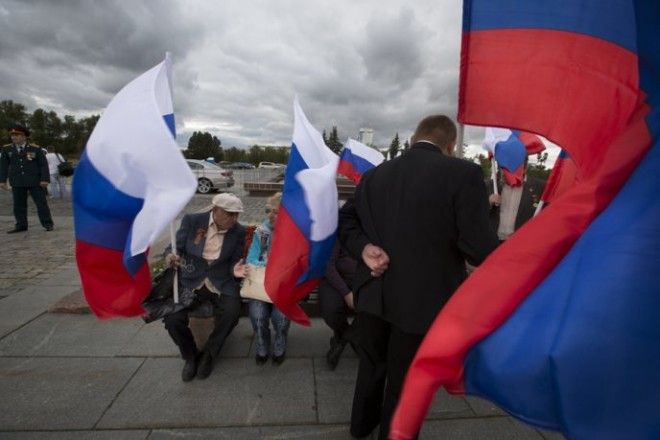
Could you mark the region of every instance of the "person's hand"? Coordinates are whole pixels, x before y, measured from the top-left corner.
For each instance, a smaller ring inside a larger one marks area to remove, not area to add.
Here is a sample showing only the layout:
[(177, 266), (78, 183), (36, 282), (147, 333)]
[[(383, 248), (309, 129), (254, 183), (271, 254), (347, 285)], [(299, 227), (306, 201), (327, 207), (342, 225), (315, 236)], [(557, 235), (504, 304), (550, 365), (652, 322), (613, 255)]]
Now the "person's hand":
[(374, 277), (379, 277), (387, 270), (390, 259), (386, 252), (378, 246), (371, 244), (367, 244), (362, 251), (362, 258), (364, 262), (371, 270), (371, 275)]
[(172, 268), (178, 266), (180, 263), (180, 257), (177, 255), (171, 253), (166, 256), (165, 260), (167, 265)]
[(244, 259), (242, 259), (234, 266), (233, 271), (234, 277), (239, 278), (244, 278), (248, 276), (249, 274), (249, 268), (247, 264), (245, 264)]
[(42, 182), (41, 180), (40, 185), (43, 188), (47, 188), (49, 184), (49, 182), (43, 181)]
[(354, 297), (353, 292), (350, 292), (344, 296), (344, 300), (349, 308), (353, 310), (355, 309), (354, 304)]
[(489, 202), (491, 206), (500, 206), (501, 202), (501, 195), (499, 194), (491, 194), (489, 197)]
[(1, 182), (0, 185), (0, 189), (4, 190), (8, 190), (8, 186), (6, 182)]

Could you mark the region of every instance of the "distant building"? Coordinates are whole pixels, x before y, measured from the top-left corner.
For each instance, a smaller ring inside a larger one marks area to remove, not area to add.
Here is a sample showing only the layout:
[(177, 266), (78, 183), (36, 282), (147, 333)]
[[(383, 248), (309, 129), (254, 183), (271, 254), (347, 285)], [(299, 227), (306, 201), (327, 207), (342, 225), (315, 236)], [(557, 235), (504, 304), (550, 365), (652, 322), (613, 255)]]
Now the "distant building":
[(369, 128), (360, 128), (359, 132), (358, 141), (364, 144), (369, 146), (373, 146), (373, 140), (374, 130)]

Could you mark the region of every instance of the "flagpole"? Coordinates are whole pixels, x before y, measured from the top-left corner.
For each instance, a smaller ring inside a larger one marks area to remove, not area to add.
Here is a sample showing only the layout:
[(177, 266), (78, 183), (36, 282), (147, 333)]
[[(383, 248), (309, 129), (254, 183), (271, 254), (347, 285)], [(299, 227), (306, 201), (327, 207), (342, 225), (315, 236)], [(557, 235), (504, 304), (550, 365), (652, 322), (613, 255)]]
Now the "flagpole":
[[(178, 269), (175, 265), (174, 269), (173, 288), (173, 295), (174, 303), (177, 304), (179, 303), (178, 280)], [(174, 222), (171, 222), (170, 225), (171, 251), (173, 255), (177, 256), (177, 252), (176, 243)]]
[(464, 124), (458, 122), (458, 128), (456, 146), (456, 157), (463, 158), (464, 156), (463, 148), (464, 132)]
[(491, 158), (491, 177), (493, 184), (493, 188), (494, 194), (499, 195), (499, 192), (497, 184), (497, 163), (494, 158)]
[(542, 200), (540, 200), (536, 208), (533, 216), (534, 216), (538, 215), (541, 211), (544, 205), (544, 201)]

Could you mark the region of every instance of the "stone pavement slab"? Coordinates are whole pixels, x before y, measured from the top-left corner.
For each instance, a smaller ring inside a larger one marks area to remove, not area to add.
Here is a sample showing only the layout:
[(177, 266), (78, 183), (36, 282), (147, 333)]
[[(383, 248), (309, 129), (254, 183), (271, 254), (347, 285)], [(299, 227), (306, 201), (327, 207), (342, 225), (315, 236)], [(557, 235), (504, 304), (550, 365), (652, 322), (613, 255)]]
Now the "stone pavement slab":
[(137, 334), (143, 324), (141, 320), (137, 319), (100, 320), (91, 315), (78, 315), (44, 314), (0, 341), (0, 356), (42, 356), (107, 357), (116, 356), (128, 341)]
[(347, 426), (330, 425), (318, 426), (320, 425), (312, 426), (273, 426), (263, 427), (200, 429), (176, 430), (153, 430), (148, 440), (172, 440), (183, 439), (206, 440), (224, 439), (229, 440), (286, 440), (290, 439), (303, 440), (346, 440), (351, 438)]
[(197, 380), (187, 383), (181, 381), (180, 374), (183, 363), (180, 359), (161, 358), (148, 360), (122, 392), (100, 421), (97, 427), (114, 429), (208, 427), (272, 424), (296, 424), (317, 423), (312, 363), (310, 359), (288, 359), (281, 365), (277, 367), (269, 363), (258, 367), (252, 359), (219, 359), (211, 376), (205, 380)]
[[(319, 418), (320, 423), (346, 423), (350, 422), (350, 416), (355, 383), (357, 377), (358, 359), (342, 359), (335, 371), (329, 371), (325, 365), (325, 359), (315, 358), (314, 362)], [(435, 397), (426, 419), (474, 417), (474, 413), (468, 405), (464, 398), (459, 396), (452, 396), (441, 390)]]
[(92, 429), (103, 413), (129, 379), (144, 361), (133, 358), (113, 359), (75, 358), (13, 358), (1, 357), (0, 362), (0, 388), (2, 395), (0, 402), (0, 430), (61, 430)]
[(30, 286), (0, 300), (0, 338), (15, 330), (31, 321), (46, 311), (50, 304), (69, 293), (74, 288), (66, 286), (60, 286), (48, 288), (42, 287)]
[(452, 420), (426, 421), (420, 433), (420, 439), (440, 439), (463, 440), (543, 440), (541, 434), (534, 429), (526, 426), (507, 417), (493, 417), (489, 418), (479, 418)]
[[(158, 357), (168, 356), (179, 357), (179, 350), (169, 336), (161, 321), (156, 321), (148, 324), (144, 324), (132, 338), (125, 342), (123, 346), (117, 354), (121, 356), (135, 356)], [(243, 357), (247, 356), (251, 346), (253, 337), (253, 332), (248, 318), (241, 318), (239, 322), (225, 342), (220, 354), (221, 358), (228, 358)], [(213, 320), (209, 319), (206, 326), (203, 330), (207, 332), (211, 331), (213, 327)]]
[(476, 415), (481, 416), (505, 416), (508, 414), (493, 403), (485, 399), (479, 397), (473, 396), (465, 396), (466, 400), (469, 405)]
[(145, 440), (149, 434), (149, 430), (136, 431), (112, 430), (110, 431), (66, 431), (38, 432), (34, 431), (30, 432), (0, 432), (0, 439), (5, 440), (115, 440), (119, 439), (124, 440)]

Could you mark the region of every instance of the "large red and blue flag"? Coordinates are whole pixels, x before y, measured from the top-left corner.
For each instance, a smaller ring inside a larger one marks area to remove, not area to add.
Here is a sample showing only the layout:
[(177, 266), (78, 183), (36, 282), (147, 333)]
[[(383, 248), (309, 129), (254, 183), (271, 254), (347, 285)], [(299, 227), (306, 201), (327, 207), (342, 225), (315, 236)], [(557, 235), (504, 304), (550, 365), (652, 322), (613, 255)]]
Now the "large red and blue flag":
[(338, 196), (336, 184), (338, 157), (326, 145), (320, 132), (311, 125), (296, 98), (294, 102), (294, 133), (286, 172), (282, 197), (265, 275), (265, 287), (267, 293), (277, 307), (292, 320), (304, 325), (310, 325), (310, 320), (298, 304), (323, 278), (335, 243), (338, 219)]
[(569, 190), (579, 179), (575, 165), (566, 150), (562, 149), (555, 162), (544, 189), (541, 200), (544, 204), (550, 203), (562, 194)]
[(442, 385), (453, 393), (467, 393), (487, 397), (519, 419), (547, 429), (557, 430), (572, 439), (660, 438), (660, 300), (656, 274), (660, 272), (660, 90), (660, 9), (656, 0), (597, 1), (593, 0), (468, 0), (464, 2), (464, 25), (458, 119), (467, 124), (513, 127), (538, 133), (566, 149), (575, 163), (581, 179), (504, 243), (468, 278), (438, 315), (410, 368), (391, 430), (392, 439), (410, 439), (417, 433), (435, 391)]
[(168, 56), (164, 61), (126, 85), (110, 102), (94, 128), (75, 173), (73, 185), (73, 206), (76, 243), (76, 258), (81, 278), (83, 291), (91, 310), (100, 318), (140, 316), (144, 313), (141, 304), (151, 288), (151, 280), (147, 259), (147, 249), (195, 193), (196, 181), (185, 161), (175, 140), (175, 125), (170, 84), (170, 61)]

